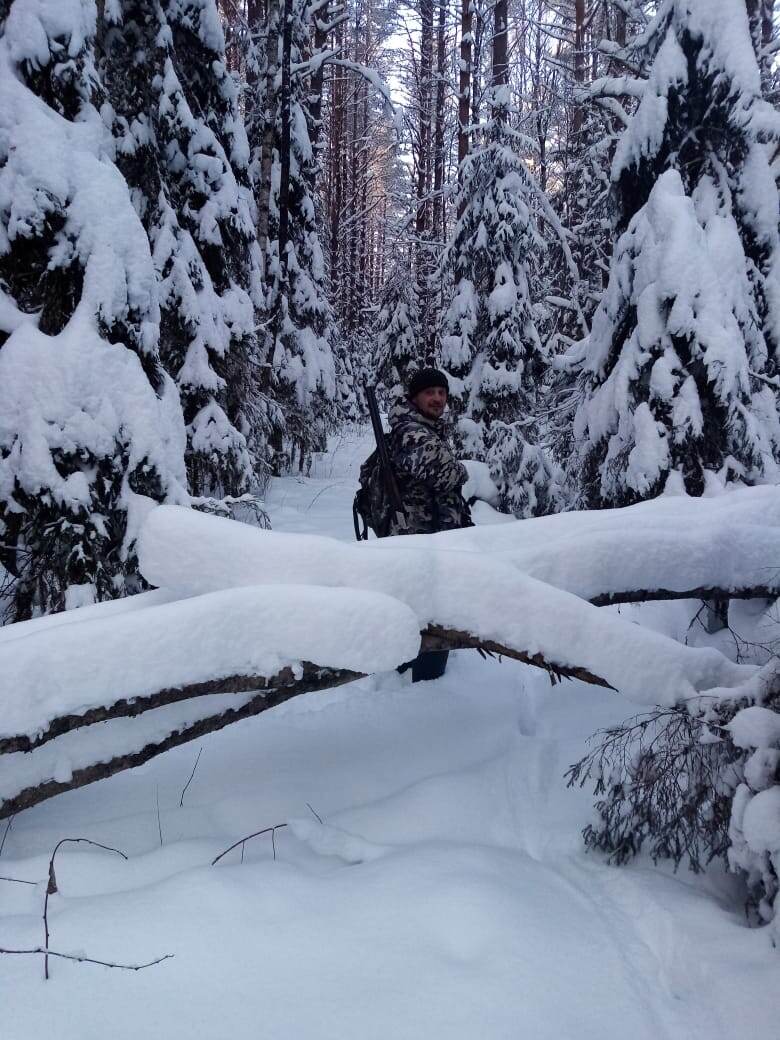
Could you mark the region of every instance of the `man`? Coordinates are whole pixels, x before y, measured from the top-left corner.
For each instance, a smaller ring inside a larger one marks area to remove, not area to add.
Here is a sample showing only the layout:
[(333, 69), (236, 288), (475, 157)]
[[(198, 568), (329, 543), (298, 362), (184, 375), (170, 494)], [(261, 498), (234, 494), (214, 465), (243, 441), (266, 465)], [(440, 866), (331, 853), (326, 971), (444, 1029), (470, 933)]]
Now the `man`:
[[(468, 477), (465, 466), (455, 456), (449, 440), (449, 429), (443, 414), (447, 405), (449, 387), (445, 374), (432, 367), (415, 372), (409, 383), (407, 399), (396, 403), (390, 410), (390, 427), (389, 450), (405, 508), (408, 534), (423, 534), (471, 526), (470, 511), (460, 492)], [(413, 682), (438, 678), (445, 673), (448, 651), (433, 651), (420, 654), (411, 664)], [(402, 533), (392, 529), (391, 534)]]
[(448, 400), (448, 383), (445, 374), (435, 368), (426, 368), (414, 373), (409, 383), (407, 399), (397, 402), (389, 411), (390, 428), (389, 449), (405, 508), (409, 534), (433, 533), (472, 525), (469, 509), (460, 492), (468, 477), (465, 465), (456, 459), (449, 440), (449, 427), (443, 416)]

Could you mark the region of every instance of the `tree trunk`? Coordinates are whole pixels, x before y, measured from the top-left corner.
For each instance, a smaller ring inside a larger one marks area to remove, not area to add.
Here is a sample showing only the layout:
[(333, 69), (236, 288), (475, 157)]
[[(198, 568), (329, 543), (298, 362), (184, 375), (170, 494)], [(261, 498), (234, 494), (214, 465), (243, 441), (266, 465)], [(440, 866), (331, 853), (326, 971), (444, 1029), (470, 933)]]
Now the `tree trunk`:
[(506, 95), (506, 89), (508, 85), (508, 0), (497, 0), (494, 9), (494, 26), (492, 60), (493, 116), (500, 120), (505, 120), (507, 116), (508, 97)]
[(287, 265), (286, 253), (289, 234), (289, 201), (291, 146), (291, 54), (293, 7), (292, 0), (284, 0), (284, 20), (282, 38), (281, 120), (280, 149), (279, 223), (279, 261), (282, 277), (286, 277)]
[[(482, 45), (484, 33), (484, 20), (479, 6), (475, 6), (472, 21), (473, 47), (473, 59), (471, 71), (471, 123), (476, 126), (479, 122), (480, 104), (482, 49)], [(476, 5), (478, 0), (471, 0)]]
[(444, 221), (444, 202), (443, 198), (445, 155), (444, 141), (445, 101), (445, 63), (446, 59), (445, 38), (446, 16), (446, 0), (439, 0), (439, 13), (437, 29), (436, 94), (434, 140), (434, 174), (433, 227), (434, 235), (442, 242), (445, 236)]
[[(329, 248), (331, 296), (341, 311), (339, 300), (342, 280), (339, 229), (343, 202), (344, 165), (343, 161), (345, 116), (344, 109), (344, 95), (345, 79), (344, 70), (339, 66), (335, 66), (333, 74), (330, 146), (330, 171), (332, 187), (330, 200), (329, 223)], [(337, 30), (337, 47), (342, 53), (344, 40), (344, 29), (342, 23)]]
[[(311, 122), (311, 142), (313, 151), (316, 158), (320, 145), (322, 126), (322, 107), (325, 65), (320, 65), (316, 72), (311, 76), (311, 89), (309, 107)], [(315, 54), (321, 53), (327, 45), (327, 33), (325, 29), (329, 19), (329, 0), (325, 0), (323, 7), (319, 10), (315, 16), (313, 44)]]
[(472, 46), (473, 0), (462, 0), (459, 83), (458, 128), (458, 165), (462, 163), (469, 151), (469, 136), (468, 127), (470, 123), (471, 80), (472, 66)]
[[(266, 81), (264, 97), (265, 111), (262, 115), (263, 121), (263, 136), (261, 148), (260, 184), (257, 200), (258, 240), (261, 251), (265, 256), (267, 249), (270, 218), (270, 200), (275, 129), (274, 83), (278, 65), (278, 52), (279, 0), (267, 0), (266, 7)], [(259, 5), (254, 8), (255, 12), (259, 17)]]
[(431, 211), (430, 198), (432, 161), (432, 89), (433, 67), (433, 0), (420, 0), (420, 15), (421, 21), (419, 77), (417, 93), (419, 110), (418, 133), (418, 160), (416, 190), (417, 204), (415, 226), (416, 241), (415, 252), (417, 294), (420, 305), (421, 327), (427, 330), (430, 326), (428, 320), (428, 309), (430, 250)]
[[(575, 0), (574, 71), (575, 90), (579, 91), (583, 88), (585, 81), (585, 0)], [(584, 119), (584, 107), (581, 100), (575, 100), (572, 121), (572, 129), (576, 144), (576, 139), (581, 132)]]

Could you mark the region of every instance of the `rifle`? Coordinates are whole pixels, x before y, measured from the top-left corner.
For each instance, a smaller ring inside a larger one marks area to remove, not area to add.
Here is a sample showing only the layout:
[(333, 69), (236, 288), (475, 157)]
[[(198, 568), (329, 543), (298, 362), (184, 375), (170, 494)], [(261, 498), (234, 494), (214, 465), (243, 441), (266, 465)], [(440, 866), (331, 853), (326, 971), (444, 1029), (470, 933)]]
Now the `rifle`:
[(388, 495), (394, 511), (394, 520), (399, 533), (404, 534), (408, 532), (408, 524), (405, 510), (394, 472), (388, 449), (384, 431), (381, 421), (374, 387), (366, 387), (365, 393), (377, 446), (377, 450), (384, 480)]

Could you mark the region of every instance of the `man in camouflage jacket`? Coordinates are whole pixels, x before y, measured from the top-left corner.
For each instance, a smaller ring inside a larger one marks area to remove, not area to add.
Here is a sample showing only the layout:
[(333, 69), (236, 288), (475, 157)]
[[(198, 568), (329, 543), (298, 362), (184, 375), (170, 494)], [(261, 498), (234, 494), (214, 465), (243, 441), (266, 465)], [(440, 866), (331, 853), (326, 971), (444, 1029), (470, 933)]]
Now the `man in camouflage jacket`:
[[(448, 396), (448, 384), (444, 373), (432, 368), (416, 372), (410, 381), (407, 399), (396, 403), (390, 410), (389, 419), (391, 428), (389, 450), (405, 508), (408, 534), (422, 534), (471, 526), (469, 509), (460, 492), (468, 477), (465, 465), (456, 459), (449, 441), (450, 428), (443, 416)], [(402, 533), (393, 529), (392, 534)]]
[[(408, 399), (397, 403), (390, 410), (390, 426), (389, 451), (403, 502), (408, 526), (405, 534), (425, 534), (472, 525), (469, 508), (460, 493), (468, 475), (465, 467), (455, 456), (449, 442), (449, 428), (442, 415), (447, 405), (448, 385), (445, 375), (436, 369), (424, 369), (413, 374), (408, 389)], [(411, 666), (413, 682), (436, 679), (444, 675), (449, 651), (427, 651), (398, 670), (403, 671)], [(403, 533), (393, 529), (392, 534)]]

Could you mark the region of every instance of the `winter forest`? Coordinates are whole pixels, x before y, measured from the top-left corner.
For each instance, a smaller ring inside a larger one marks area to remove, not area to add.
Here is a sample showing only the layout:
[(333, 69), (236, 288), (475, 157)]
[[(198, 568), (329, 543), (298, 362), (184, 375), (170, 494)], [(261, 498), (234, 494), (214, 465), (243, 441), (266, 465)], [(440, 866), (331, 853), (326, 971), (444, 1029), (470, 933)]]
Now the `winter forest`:
[[(575, 1040), (776, 1040), (780, 1009), (780, 7), (774, 0), (0, 0), (0, 1033), (4, 1040), (256, 1036), (285, 1040)], [(409, 400), (410, 379), (434, 367), (447, 378), (446, 449), (462, 462), (473, 526), (354, 542), (352, 500), (375, 442), (365, 391), (375, 389), (386, 425)], [(451, 650), (445, 676), (412, 684), (410, 662)]]

